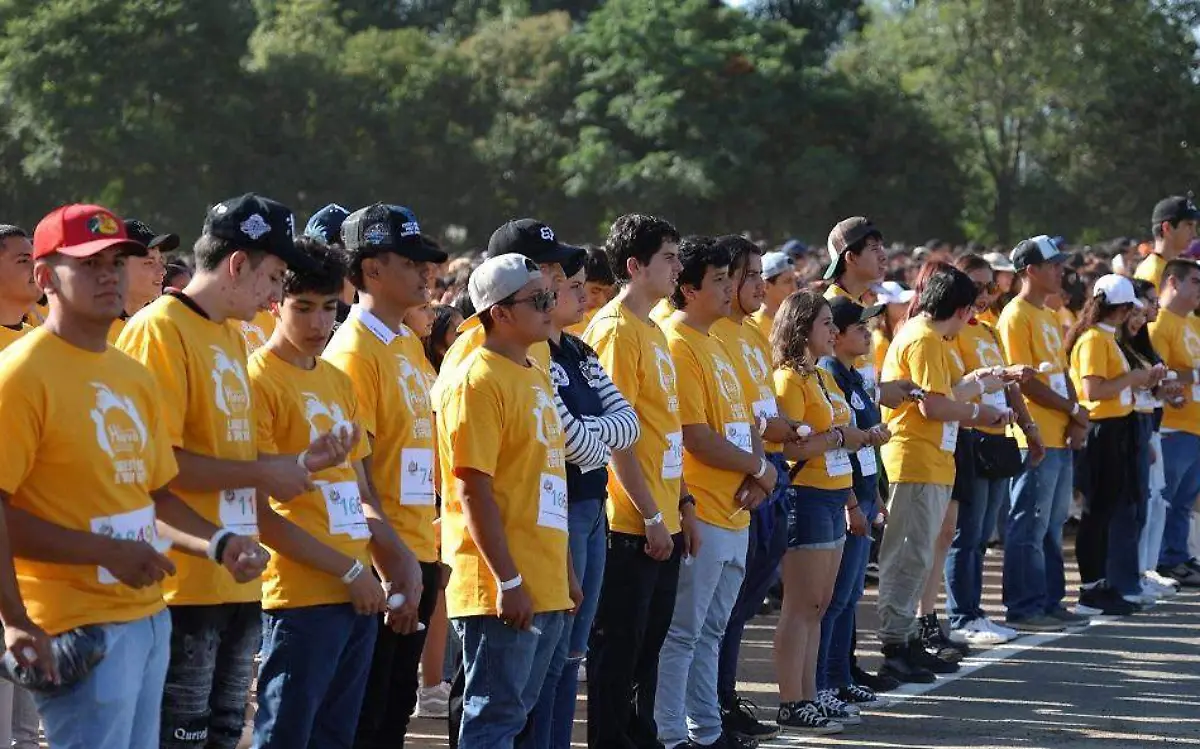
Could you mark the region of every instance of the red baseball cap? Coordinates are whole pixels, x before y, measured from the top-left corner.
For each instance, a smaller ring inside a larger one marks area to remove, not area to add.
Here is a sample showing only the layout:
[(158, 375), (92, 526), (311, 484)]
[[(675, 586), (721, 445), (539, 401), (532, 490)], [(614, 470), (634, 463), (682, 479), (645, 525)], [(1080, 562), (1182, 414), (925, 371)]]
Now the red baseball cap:
[(119, 245), (128, 245), (132, 248), (145, 248), (141, 244), (129, 237), (123, 221), (106, 209), (97, 205), (72, 204), (55, 209), (38, 223), (34, 233), (34, 259), (38, 259), (57, 253), (77, 258), (85, 258)]

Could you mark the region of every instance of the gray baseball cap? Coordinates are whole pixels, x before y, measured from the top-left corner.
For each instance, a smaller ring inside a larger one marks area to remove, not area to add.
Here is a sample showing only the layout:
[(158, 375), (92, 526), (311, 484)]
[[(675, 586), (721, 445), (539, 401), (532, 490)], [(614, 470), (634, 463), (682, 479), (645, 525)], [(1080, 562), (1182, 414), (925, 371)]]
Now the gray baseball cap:
[(762, 256), (762, 275), (765, 280), (769, 280), (794, 267), (794, 262), (792, 258), (783, 252), (776, 251), (767, 253)]
[(531, 259), (523, 255), (515, 253), (508, 253), (491, 258), (485, 261), (471, 273), (468, 283), (469, 296), (477, 314), (486, 310), (516, 293), (531, 281), (538, 279), (542, 276), (537, 264)]

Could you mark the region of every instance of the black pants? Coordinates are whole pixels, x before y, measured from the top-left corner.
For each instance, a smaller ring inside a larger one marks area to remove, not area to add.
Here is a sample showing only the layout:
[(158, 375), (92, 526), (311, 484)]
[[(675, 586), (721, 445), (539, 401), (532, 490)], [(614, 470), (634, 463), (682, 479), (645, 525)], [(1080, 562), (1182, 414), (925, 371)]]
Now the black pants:
[(681, 533), (675, 536), (675, 549), (668, 561), (658, 563), (645, 554), (645, 537), (610, 532), (603, 586), (588, 650), (588, 746), (594, 749), (656, 749), (660, 746), (653, 715), (659, 656), (673, 616), (683, 545)]
[[(355, 741), (355, 749), (398, 749), (404, 746), (404, 740), (411, 715), (417, 703), (418, 675), (427, 629), (407, 635), (399, 635), (383, 624), (381, 616), (365, 697), (359, 718)], [(419, 621), (428, 626), (440, 591), (441, 573), (439, 563), (421, 563), (423, 591), (418, 608)]]
[[(1143, 493), (1137, 483), (1136, 418), (1133, 414), (1126, 417), (1096, 420), (1091, 423), (1087, 447), (1088, 490), (1085, 496), (1075, 547), (1081, 581), (1086, 585), (1105, 580), (1113, 587), (1122, 588), (1132, 587), (1133, 583), (1126, 580), (1113, 580), (1109, 572), (1117, 572), (1118, 578), (1129, 564), (1114, 565), (1113, 552), (1122, 557), (1128, 556), (1128, 549), (1136, 551), (1140, 529), (1137, 522), (1139, 505), (1144, 504)], [(1138, 566), (1135, 557), (1132, 563), (1133, 571)]]

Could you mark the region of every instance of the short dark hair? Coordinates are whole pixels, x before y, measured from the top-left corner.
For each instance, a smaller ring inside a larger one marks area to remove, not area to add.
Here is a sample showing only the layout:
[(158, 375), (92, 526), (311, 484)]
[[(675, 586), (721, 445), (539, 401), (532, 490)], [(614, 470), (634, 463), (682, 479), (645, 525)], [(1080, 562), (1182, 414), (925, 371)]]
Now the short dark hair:
[[(236, 244), (228, 240), (215, 237), (204, 233), (197, 240), (193, 248), (193, 252), (196, 268), (203, 271), (212, 271), (217, 269), (223, 261), (240, 249)], [(251, 267), (256, 269), (266, 257), (268, 253), (257, 250), (244, 250), (249, 258)]]
[(441, 349), (447, 333), (450, 329), (450, 324), (456, 314), (461, 314), (456, 307), (449, 305), (432, 305), (431, 310), (433, 317), (429, 336), (423, 339), (423, 346), (428, 360), (433, 367), (435, 371), (439, 371), (446, 352)]
[(163, 285), (169, 287), (176, 287), (175, 281), (179, 275), (184, 274), (191, 276), (193, 273), (193, 264), (191, 260), (184, 257), (180, 256), (172, 259), (164, 265), (164, 272)]
[(703, 280), (709, 268), (726, 268), (730, 265), (731, 257), (727, 248), (719, 247), (715, 238), (704, 236), (688, 236), (680, 241), (680, 260), (682, 269), (677, 279), (676, 287), (671, 296), (671, 304), (677, 309), (686, 309), (686, 300), (682, 290), (685, 285), (698, 289), (702, 288)]
[(978, 291), (971, 279), (964, 273), (956, 268), (943, 266), (939, 267), (930, 274), (918, 300), (918, 311), (929, 314), (935, 321), (943, 321), (951, 318), (962, 309), (972, 307), (978, 295)]
[(310, 271), (302, 271), (289, 267), (284, 276), (284, 296), (292, 296), (307, 293), (323, 295), (340, 295), (343, 289), (346, 272), (345, 254), (339, 249), (328, 246), (318, 239), (306, 236), (295, 238), (294, 245), (296, 250), (316, 261), (317, 267)]
[(587, 256), (585, 262), (585, 282), (596, 283), (611, 286), (617, 283), (607, 255), (602, 248), (590, 247), (587, 251)]
[(25, 238), (29, 238), (28, 233), (23, 229), (15, 225), (7, 224), (0, 224), (0, 243), (10, 238), (16, 237)]
[(626, 282), (630, 280), (627, 262), (631, 257), (644, 265), (648, 264), (665, 242), (680, 242), (680, 235), (674, 226), (664, 219), (642, 214), (627, 214), (618, 218), (612, 225), (604, 245), (604, 251), (608, 258), (610, 267), (616, 280)]
[(730, 272), (734, 273), (745, 268), (751, 255), (757, 255), (761, 257), (763, 253), (761, 248), (755, 243), (740, 235), (725, 235), (715, 239), (715, 245), (730, 253)]
[(1184, 258), (1176, 258), (1167, 262), (1164, 268), (1162, 278), (1162, 283), (1165, 283), (1168, 278), (1174, 278), (1177, 284), (1183, 282), (1193, 272), (1200, 270), (1200, 266), (1195, 261)]
[(979, 255), (974, 253), (969, 252), (961, 255), (954, 261), (954, 266), (963, 272), (968, 274), (977, 270), (986, 269), (991, 270), (991, 265), (986, 259)]

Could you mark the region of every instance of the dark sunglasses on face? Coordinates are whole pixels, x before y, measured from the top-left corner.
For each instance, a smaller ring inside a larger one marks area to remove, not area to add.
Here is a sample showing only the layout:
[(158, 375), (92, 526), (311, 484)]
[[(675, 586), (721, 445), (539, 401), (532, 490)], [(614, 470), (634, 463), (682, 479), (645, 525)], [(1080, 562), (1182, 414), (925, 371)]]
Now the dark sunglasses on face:
[(513, 299), (500, 303), (506, 306), (513, 306), (525, 304), (529, 304), (535, 312), (546, 313), (555, 305), (557, 296), (555, 292), (549, 291), (539, 291), (529, 297), (522, 299)]
[(974, 283), (978, 293), (985, 294), (994, 294), (998, 289), (998, 285), (995, 281), (984, 283), (978, 282)]

